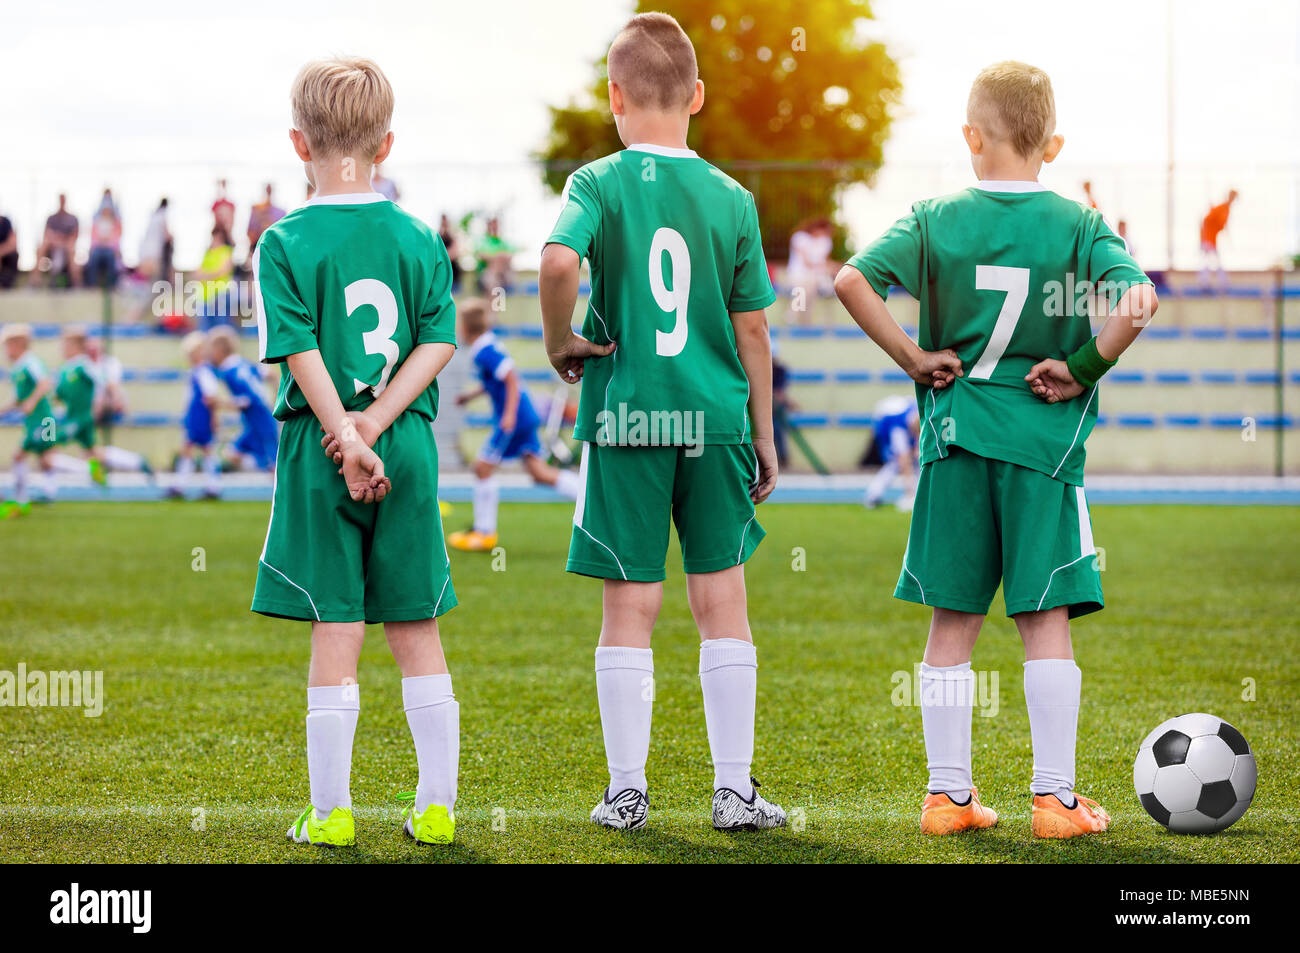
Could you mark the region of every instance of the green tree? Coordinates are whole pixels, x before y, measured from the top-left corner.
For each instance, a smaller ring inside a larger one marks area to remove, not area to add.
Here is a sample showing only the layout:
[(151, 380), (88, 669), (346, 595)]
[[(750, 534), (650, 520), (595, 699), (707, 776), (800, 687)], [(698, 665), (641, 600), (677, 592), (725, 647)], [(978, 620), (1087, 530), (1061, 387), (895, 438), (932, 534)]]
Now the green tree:
[[(804, 218), (833, 214), (838, 189), (849, 183), (871, 182), (880, 164), (891, 121), (890, 107), (897, 102), (901, 86), (897, 66), (881, 43), (869, 40), (867, 23), (873, 17), (868, 0), (810, 3), (805, 0), (641, 0), (637, 11), (659, 10), (675, 16), (693, 41), (706, 91), (705, 108), (692, 122), (687, 143), (710, 161), (732, 174), (756, 195), (767, 254), (783, 258), (791, 230)], [(550, 136), (540, 154), (547, 184), (558, 193), (571, 169), (622, 148), (608, 107), (606, 63), (601, 59), (590, 87), (564, 107), (553, 107)]]

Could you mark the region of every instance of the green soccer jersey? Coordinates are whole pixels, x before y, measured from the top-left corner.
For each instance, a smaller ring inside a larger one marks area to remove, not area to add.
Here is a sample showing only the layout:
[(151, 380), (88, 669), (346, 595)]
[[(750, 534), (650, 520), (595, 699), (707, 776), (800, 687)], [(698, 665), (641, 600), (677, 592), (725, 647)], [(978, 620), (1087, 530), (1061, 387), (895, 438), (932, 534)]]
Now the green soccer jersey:
[(589, 260), (592, 286), (582, 334), (597, 343), (617, 342), (613, 355), (586, 361), (575, 438), (610, 445), (742, 444), (750, 439), (747, 377), (740, 361), (729, 313), (767, 308), (775, 299), (762, 250), (757, 214), (751, 193), (691, 151), (650, 145), (634, 145), (574, 171), (566, 187), (563, 208), (548, 242), (566, 245)]
[(90, 421), (93, 417), (93, 405), (97, 387), (97, 380), (91, 365), (84, 356), (77, 356), (61, 366), (55, 389), (55, 396), (64, 404), (68, 418), (79, 421)]
[[(17, 403), (21, 403), (31, 397), (40, 382), (49, 376), (45, 366), (33, 351), (28, 350), (18, 359), (11, 371)], [(24, 419), (24, 425), (28, 432), (43, 426), (44, 422), (53, 418), (51, 405), (48, 396), (42, 396)]]
[[(280, 363), (292, 354), (318, 349), (346, 410), (363, 410), (382, 392), (414, 347), (426, 343), (455, 343), (455, 308), (451, 293), (451, 263), (437, 232), (375, 192), (318, 197), (279, 220), (262, 234), (253, 257), (260, 360)], [(312, 411), (287, 367), (283, 369), (273, 416), (282, 420)], [(438, 386), (435, 380), (407, 409), (432, 420), (437, 413)]]
[(1098, 415), (1098, 394), (1095, 386), (1073, 400), (1050, 405), (1034, 395), (1024, 379), (1032, 366), (1045, 358), (1063, 359), (1090, 339), (1089, 300), (1095, 294), (1104, 314), (1131, 285), (1150, 281), (1096, 211), (1048, 191), (1035, 182), (986, 182), (954, 194), (915, 203), (912, 212), (850, 260), (883, 298), (892, 284), (904, 287), (920, 304), (919, 345), (926, 350), (954, 349), (963, 362), (964, 376), (942, 391), (918, 384), (917, 397), (921, 415), (920, 455), (922, 465), (946, 456), (950, 446), (1033, 469), (1070, 484), (1082, 485), (1086, 442)]

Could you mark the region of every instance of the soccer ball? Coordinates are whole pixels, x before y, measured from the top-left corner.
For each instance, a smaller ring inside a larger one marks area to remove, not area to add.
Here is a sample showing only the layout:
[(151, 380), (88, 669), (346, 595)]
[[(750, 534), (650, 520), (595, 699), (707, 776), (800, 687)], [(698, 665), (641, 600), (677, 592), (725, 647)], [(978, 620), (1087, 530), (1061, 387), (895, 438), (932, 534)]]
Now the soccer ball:
[(1143, 807), (1151, 817), (1174, 833), (1214, 833), (1230, 826), (1246, 813), (1256, 790), (1257, 771), (1254, 757), (1243, 735), (1225, 721), (1211, 714), (1193, 713), (1172, 718), (1159, 725), (1145, 738), (1136, 757), (1133, 772), (1135, 790)]

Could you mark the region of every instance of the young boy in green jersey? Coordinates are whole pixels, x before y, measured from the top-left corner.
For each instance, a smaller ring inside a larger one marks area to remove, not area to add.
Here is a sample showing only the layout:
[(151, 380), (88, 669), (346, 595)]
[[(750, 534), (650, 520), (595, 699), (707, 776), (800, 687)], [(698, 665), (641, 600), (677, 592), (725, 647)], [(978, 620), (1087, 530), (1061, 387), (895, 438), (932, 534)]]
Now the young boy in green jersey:
[(15, 402), (0, 410), (0, 415), (17, 409), (23, 416), (24, 436), (13, 457), (14, 497), (0, 506), (0, 518), (11, 518), (28, 514), (31, 508), (28, 485), (28, 457), (35, 457), (43, 474), (44, 501), (52, 503), (57, 491), (52, 455), (58, 441), (57, 425), (49, 398), (54, 385), (43, 363), (31, 349), (32, 329), (25, 323), (13, 323), (0, 330), (0, 338), (10, 370), (15, 392)]
[(78, 444), (87, 461), (92, 479), (101, 485), (106, 483), (105, 469), (99, 452), (95, 419), (95, 401), (99, 390), (98, 377), (87, 353), (87, 330), (79, 325), (70, 325), (62, 331), (62, 347), (65, 360), (59, 370), (54, 396), (64, 405), (64, 413), (59, 422), (61, 440)]
[[(961, 192), (913, 204), (912, 211), (851, 260), (836, 277), (836, 293), (858, 325), (915, 380), (921, 419), (919, 483), (909, 540), (894, 596), (934, 607), (921, 673), (922, 718), (930, 779), (921, 817), (921, 831), (935, 835), (994, 826), (998, 816), (980, 803), (971, 780), (972, 649), (999, 582), (1025, 647), (1024, 687), (1033, 739), (1032, 832), (1037, 837), (1064, 838), (1106, 830), (1110, 817), (1095, 802), (1073, 793), (1081, 673), (1073, 659), (1069, 619), (1100, 609), (1103, 603), (1083, 482), (1084, 444), (1097, 418), (1097, 381), (1134, 340), (1157, 307), (1153, 286), (1097, 212), (1045, 189), (1037, 181), (1041, 166), (1062, 149), (1049, 76), (1034, 67), (1007, 61), (981, 71), (970, 94), (965, 134), (978, 184)], [(883, 302), (891, 285), (900, 285), (921, 302), (919, 348), (893, 320)], [(1110, 311), (1102, 331), (1094, 338), (1088, 316), (1092, 295)]]
[(393, 92), (382, 71), (369, 59), (341, 58), (308, 63), (292, 84), (293, 143), (316, 197), (264, 231), (252, 257), (261, 361), (284, 363), (274, 415), (282, 421), (273, 504), (251, 609), (264, 614), (312, 623), (306, 733), (311, 802), (287, 833), (296, 842), (342, 846), (355, 842), (349, 783), (353, 738), (359, 712), (357, 665), (367, 622), (381, 624), (401, 673), (404, 705), (419, 764), (419, 783), (403, 826), (407, 834), (424, 843), (452, 842), (459, 744), (458, 712), (435, 618), (456, 605), (437, 502), (437, 459), (432, 427), (439, 395), (435, 378), (455, 350), (450, 261), (435, 232), (371, 189), (371, 169), (390, 153)]
[[(590, 818), (597, 824), (624, 829), (645, 825), (648, 808), (646, 768), (653, 698), (652, 630), (660, 610), (670, 523), (676, 524), (688, 581), (689, 604), (702, 638), (699, 669), (714, 772), (713, 825), (723, 830), (783, 826), (786, 813), (757, 794), (749, 772), (753, 754), (757, 661), (748, 619), (743, 566), (765, 534), (754, 514), (776, 483), (777, 463), (772, 431), (770, 343), (764, 310), (775, 298), (766, 270), (753, 198), (744, 188), (686, 148), (688, 121), (702, 106), (704, 94), (691, 41), (672, 17), (654, 13), (636, 15), (616, 37), (608, 54), (610, 104), (625, 150), (586, 165), (569, 178), (562, 211), (542, 255), (540, 289), (547, 353), (563, 379), (583, 382), (575, 436), (585, 444), (567, 570), (604, 579), (604, 616), (594, 665), (610, 782)], [(590, 263), (592, 286), (581, 337), (570, 328), (584, 256)]]

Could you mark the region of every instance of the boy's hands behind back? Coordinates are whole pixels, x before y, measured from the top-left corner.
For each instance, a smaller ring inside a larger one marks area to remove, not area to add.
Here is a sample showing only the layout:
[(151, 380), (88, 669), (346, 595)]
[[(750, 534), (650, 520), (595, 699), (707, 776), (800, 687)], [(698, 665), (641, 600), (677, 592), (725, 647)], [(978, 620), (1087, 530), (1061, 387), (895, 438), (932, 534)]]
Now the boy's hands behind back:
[(612, 353), (616, 346), (613, 342), (604, 345), (596, 344), (573, 332), (559, 345), (548, 347), (548, 356), (555, 370), (566, 383), (575, 383), (582, 378), (585, 360), (589, 357), (604, 357)]
[(946, 388), (958, 377), (964, 376), (961, 359), (951, 348), (938, 351), (920, 351), (912, 367), (907, 369), (910, 377), (916, 382), (940, 390)]
[(1036, 396), (1048, 403), (1055, 403), (1069, 400), (1082, 394), (1085, 388), (1075, 380), (1064, 360), (1046, 359), (1033, 366), (1025, 379)]
[(757, 477), (750, 491), (751, 498), (755, 504), (762, 503), (774, 490), (778, 477), (778, 460), (774, 442), (771, 438), (755, 438), (752, 443), (757, 462)]
[(372, 448), (382, 431), (376, 423), (362, 411), (351, 411), (346, 414), (337, 434), (325, 431), (321, 441), (324, 452), (339, 468), (339, 472), (344, 478), (350, 497), (355, 501), (365, 503), (378, 503), (391, 491), (391, 482), (385, 475), (382, 461)]

